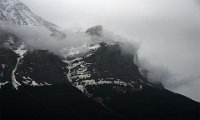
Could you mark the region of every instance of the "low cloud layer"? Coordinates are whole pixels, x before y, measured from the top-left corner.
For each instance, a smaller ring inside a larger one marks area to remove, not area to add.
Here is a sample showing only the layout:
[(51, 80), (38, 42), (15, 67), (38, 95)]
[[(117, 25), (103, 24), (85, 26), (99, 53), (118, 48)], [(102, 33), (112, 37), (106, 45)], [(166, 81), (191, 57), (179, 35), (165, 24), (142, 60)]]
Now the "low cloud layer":
[(49, 50), (49, 51), (59, 55), (68, 55), (74, 47), (75, 50), (75, 48), (82, 52), (86, 52), (88, 50), (87, 45), (90, 44), (91, 40), (86, 34), (82, 33), (76, 33), (72, 31), (68, 30), (63, 31), (67, 34), (67, 37), (66, 38), (62, 38), (54, 36), (51, 36), (52, 32), (47, 29), (41, 26), (35, 26), (30, 27), (24, 26), (20, 26), (4, 22), (2, 22), (0, 26), (0, 30), (5, 31), (7, 31), (15, 35), (27, 45), (25, 46), (29, 49), (38, 49)]
[(61, 56), (66, 57), (73, 54), (72, 52), (74, 52), (74, 54), (83, 53), (88, 51), (90, 45), (102, 42), (104, 42), (108, 44), (112, 44), (116, 42), (120, 42), (124, 44), (121, 45), (124, 52), (126, 53), (137, 54), (139, 48), (139, 44), (135, 42), (130, 42), (125, 38), (122, 37), (118, 35), (103, 29), (100, 36), (93, 35), (89, 35), (83, 31), (75, 31), (70, 29), (66, 29), (62, 31), (62, 32), (66, 34), (65, 38), (57, 36), (52, 36), (52, 32), (46, 28), (41, 26), (21, 26), (6, 22), (0, 21), (0, 31), (8, 33), (14, 34), (17, 38), (25, 43), (27, 48), (31, 50), (49, 50), (49, 51)]

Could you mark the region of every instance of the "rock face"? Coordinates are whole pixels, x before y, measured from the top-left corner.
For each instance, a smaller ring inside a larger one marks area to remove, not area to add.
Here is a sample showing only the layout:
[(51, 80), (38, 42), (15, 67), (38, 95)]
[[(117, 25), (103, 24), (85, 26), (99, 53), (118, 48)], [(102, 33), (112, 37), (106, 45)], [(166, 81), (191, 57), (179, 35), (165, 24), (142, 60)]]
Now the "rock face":
[[(178, 119), (185, 120), (199, 120), (200, 109), (198, 103), (187, 98), (169, 91), (161, 87), (148, 82), (146, 78), (140, 73), (138, 66), (133, 62), (137, 60), (137, 55), (129, 52), (124, 52), (124, 43), (107, 40), (110, 42), (100, 41), (104, 31), (102, 26), (96, 26), (88, 29), (86, 33), (95, 41), (88, 45), (88, 52), (73, 54), (72, 55), (65, 57), (52, 53), (46, 50), (33, 50), (27, 49), (23, 41), (12, 33), (8, 31), (0, 31), (0, 107), (0, 116), (1, 120), (18, 119), (22, 120), (29, 119), (33, 120), (37, 119), (41, 120), (54, 119), (70, 119), (75, 120), (86, 119), (97, 120), (101, 119), (110, 120), (114, 120), (118, 119), (123, 120), (174, 120)], [(57, 31), (56, 26), (38, 17), (31, 12), (29, 8), (17, 0), (1, 0), (0, 5), (1, 20), (10, 22), (14, 24), (23, 25), (41, 25), (47, 27), (51, 31)]]
[(73, 85), (78, 87), (79, 88), (83, 91), (85, 91), (86, 86), (91, 86), (95, 85), (100, 86), (106, 84), (113, 85), (126, 86), (131, 88), (135, 90), (135, 91), (140, 90), (141, 90), (143, 86), (151, 85), (140, 73), (138, 69), (138, 66), (135, 65), (133, 61), (134, 58), (132, 54), (123, 54), (122, 50), (120, 46), (120, 43), (116, 43), (111, 45), (109, 45), (105, 43), (99, 43), (92, 46), (90, 47), (92, 48), (88, 53), (83, 56), (73, 58), (68, 58), (68, 60), (71, 66), (70, 72), (70, 76), (69, 77)]
[(27, 52), (17, 69), (16, 74), (19, 82), (25, 83), (30, 83), (33, 81), (37, 83), (42, 84), (48, 83), (50, 84), (67, 83), (67, 80), (68, 82), (66, 75), (67, 71), (68, 71), (66, 67), (67, 65), (60, 60), (60, 58), (52, 53), (47, 52), (49, 51), (43, 50), (35, 50), (37, 51)]

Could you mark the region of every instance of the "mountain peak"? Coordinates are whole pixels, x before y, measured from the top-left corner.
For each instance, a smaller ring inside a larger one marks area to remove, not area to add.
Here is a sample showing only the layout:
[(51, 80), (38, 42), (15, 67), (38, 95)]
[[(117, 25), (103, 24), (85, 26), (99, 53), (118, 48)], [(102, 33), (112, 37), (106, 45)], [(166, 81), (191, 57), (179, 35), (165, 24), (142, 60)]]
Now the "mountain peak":
[(101, 35), (103, 28), (103, 26), (99, 25), (92, 27), (86, 30), (86, 33), (90, 35), (94, 35), (99, 36)]
[(59, 29), (59, 27), (52, 23), (47, 21), (40, 17), (36, 15), (24, 4), (18, 0), (0, 0), (0, 21), (3, 21), (17, 25), (24, 26), (39, 26), (44, 27), (46, 28), (52, 32), (52, 36), (58, 36), (62, 38), (66, 37), (65, 33), (61, 32)]
[(34, 15), (31, 11), (26, 5), (21, 2), (17, 0), (0, 0), (1, 1), (0, 6), (0, 20), (8, 22), (19, 25), (39, 25), (39, 23), (34, 19)]

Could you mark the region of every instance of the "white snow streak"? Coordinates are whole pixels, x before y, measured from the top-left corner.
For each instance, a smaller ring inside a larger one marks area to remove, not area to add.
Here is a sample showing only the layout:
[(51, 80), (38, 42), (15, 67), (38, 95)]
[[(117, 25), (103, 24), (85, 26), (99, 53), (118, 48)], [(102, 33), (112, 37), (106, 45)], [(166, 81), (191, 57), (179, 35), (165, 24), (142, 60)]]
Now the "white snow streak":
[(20, 60), (20, 58), (18, 58), (17, 61), (16, 65), (12, 72), (11, 77), (12, 83), (15, 88), (18, 89), (18, 86), (21, 85), (19, 82), (17, 82), (15, 75), (16, 70)]
[(0, 82), (0, 90), (2, 85), (3, 86), (9, 83), (8, 81), (4, 82)]
[(17, 62), (14, 69), (13, 70), (11, 76), (12, 83), (16, 90), (17, 89), (19, 88), (17, 87), (21, 85), (16, 79), (15, 73), (19, 64), (20, 60), (23, 59), (24, 55), (27, 51), (26, 49), (25, 51), (25, 45), (23, 44), (16, 50), (13, 51), (20, 56), (17, 58)]

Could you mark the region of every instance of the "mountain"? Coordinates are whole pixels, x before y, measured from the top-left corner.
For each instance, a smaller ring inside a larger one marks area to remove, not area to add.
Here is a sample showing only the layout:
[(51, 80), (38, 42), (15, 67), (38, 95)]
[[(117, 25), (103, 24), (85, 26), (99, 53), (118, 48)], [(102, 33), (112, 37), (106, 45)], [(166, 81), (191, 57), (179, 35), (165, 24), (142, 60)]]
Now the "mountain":
[(48, 29), (52, 32), (52, 36), (56, 36), (55, 35), (62, 37), (66, 37), (66, 35), (62, 32), (59, 29), (59, 27), (52, 23), (51, 23), (36, 15), (24, 4), (18, 0), (0, 0), (0, 20), (16, 24), (16, 25), (29, 26), (40, 26), (44, 27)]
[[(123, 120), (175, 120), (179, 119), (184, 120), (199, 120), (200, 116), (200, 104), (186, 97), (167, 90), (160, 84), (152, 84), (141, 74), (138, 66), (135, 61), (137, 61), (137, 54), (134, 52), (126, 52), (127, 43), (113, 40), (105, 36), (103, 27), (100, 25), (89, 28), (85, 33), (93, 41), (88, 45), (84, 45), (89, 49), (85, 52), (78, 51), (78, 48), (67, 48), (71, 50), (67, 56), (58, 55), (44, 49), (33, 50), (28, 48), (21, 38), (10, 31), (0, 31), (0, 118), (3, 120), (17, 119), (22, 120), (29, 119), (33, 120), (62, 119), (67, 119), (78, 120), (82, 119), (101, 120), (114, 120), (118, 119)], [(1, 14), (0, 20), (21, 26), (42, 26), (48, 28), (55, 35), (64, 33), (59, 30), (57, 26), (35, 15), (31, 10), (22, 3), (17, 0), (1, 0), (0, 7)]]

